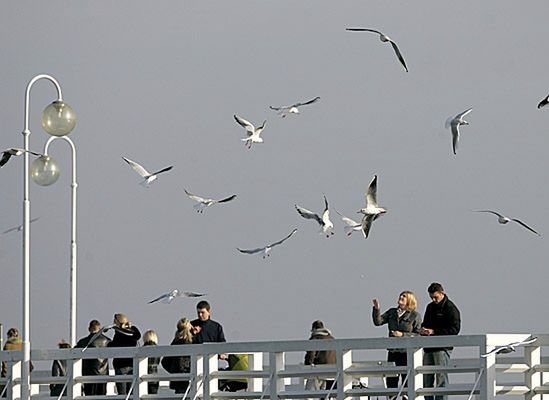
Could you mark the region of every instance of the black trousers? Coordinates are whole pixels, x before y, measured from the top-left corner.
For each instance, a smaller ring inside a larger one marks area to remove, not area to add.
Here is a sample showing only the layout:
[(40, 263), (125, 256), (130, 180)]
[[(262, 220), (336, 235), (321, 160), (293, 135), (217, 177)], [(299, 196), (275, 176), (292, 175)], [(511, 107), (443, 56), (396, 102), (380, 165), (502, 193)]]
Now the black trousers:
[[(396, 366), (407, 366), (407, 352), (393, 352), (389, 351), (388, 354), (387, 361), (394, 362)], [(404, 381), (407, 374), (400, 374), (400, 376), (387, 377), (386, 382), (388, 388), (395, 388), (399, 386), (399, 377)], [(407, 388), (407, 382), (405, 386)]]

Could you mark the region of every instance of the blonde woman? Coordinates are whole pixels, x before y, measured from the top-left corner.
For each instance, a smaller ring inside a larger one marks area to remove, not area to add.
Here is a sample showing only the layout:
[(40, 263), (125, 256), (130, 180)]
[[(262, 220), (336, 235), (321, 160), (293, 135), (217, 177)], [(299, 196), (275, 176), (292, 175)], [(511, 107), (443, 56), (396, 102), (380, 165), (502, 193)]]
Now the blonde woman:
[[(380, 304), (378, 299), (373, 299), (372, 319), (375, 326), (379, 326), (387, 324), (390, 337), (414, 336), (419, 336), (422, 320), (421, 315), (416, 311), (417, 305), (416, 295), (412, 292), (406, 290), (400, 293), (397, 303), (397, 307), (390, 308), (383, 314), (380, 313)], [(407, 366), (407, 355), (405, 349), (389, 349), (387, 360), (390, 362), (394, 362), (396, 366)], [(388, 388), (393, 388), (398, 387), (399, 376), (386, 378)], [(401, 374), (402, 381), (406, 378), (406, 374)]]
[[(163, 358), (161, 363), (165, 370), (170, 373), (186, 373), (190, 372), (190, 356), (167, 356)], [(193, 341), (192, 326), (190, 322), (187, 318), (182, 318), (177, 322), (175, 336), (170, 345), (178, 345), (191, 344)], [(176, 391), (174, 393), (184, 393), (189, 385), (189, 381), (170, 381), (170, 388)]]
[[(158, 338), (156, 332), (153, 330), (147, 330), (143, 336), (143, 346), (154, 346), (158, 345)], [(158, 365), (160, 361), (160, 357), (148, 357), (148, 374), (158, 374)], [(158, 381), (149, 381), (148, 384), (148, 394), (158, 394), (159, 383)]]
[[(141, 334), (138, 328), (132, 325), (126, 315), (120, 313), (114, 314), (114, 321), (113, 319), (115, 333), (112, 341), (108, 343), (108, 347), (136, 347), (141, 336)], [(113, 360), (113, 365), (116, 375), (131, 375), (133, 372), (133, 358), (118, 358)], [(116, 386), (118, 395), (123, 395), (127, 394), (131, 387), (131, 382), (116, 382)]]

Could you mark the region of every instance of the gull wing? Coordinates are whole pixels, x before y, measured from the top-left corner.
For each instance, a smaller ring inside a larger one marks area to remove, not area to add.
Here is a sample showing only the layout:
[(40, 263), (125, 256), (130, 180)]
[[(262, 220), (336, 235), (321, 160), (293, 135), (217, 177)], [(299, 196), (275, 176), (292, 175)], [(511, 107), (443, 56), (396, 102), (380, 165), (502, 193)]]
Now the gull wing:
[(110, 325), (105, 327), (104, 327), (91, 337), (87, 344), (82, 350), (83, 353), (99, 336), (105, 333), (109, 330), (114, 328), (116, 326), (112, 325)]
[(166, 167), (158, 171), (157, 171), (150, 175), (152, 176), (153, 175), (157, 175), (161, 173), (166, 172), (172, 169), (174, 167), (172, 166), (168, 166), (170, 167)]
[(537, 337), (532, 337), (532, 338), (524, 340), (524, 341), (510, 343), (508, 346), (514, 347), (519, 346), (524, 346), (530, 344), (531, 344), (537, 341)]
[(237, 248), (237, 250), (241, 252), (241, 253), (248, 254), (256, 254), (260, 252), (264, 251), (265, 247), (262, 248), (250, 249), (249, 250)]
[(468, 109), (457, 115), (456, 115), (455, 119), (461, 119), (471, 112), (473, 109), (474, 108), (470, 108)]
[(549, 104), (549, 96), (547, 96), (542, 100), (540, 101), (537, 107), (539, 109), (540, 109), (548, 104)]
[(324, 196), (325, 206), (322, 216), (322, 219), (323, 225), (328, 223), (329, 221), (330, 223), (329, 215), (329, 211), (328, 202), (326, 196)]
[(199, 202), (200, 203), (205, 203), (206, 201), (207, 200), (199, 196), (193, 194), (189, 192), (185, 189), (184, 190), (188, 197), (195, 201)]
[(2, 152), (2, 156), (0, 160), (0, 167), (4, 166), (9, 160), (12, 156), (12, 154), (7, 150)]
[(341, 217), (342, 221), (346, 223), (348, 226), (357, 227), (355, 226), (360, 226), (361, 224), (345, 216), (336, 210), (334, 211)]
[(366, 206), (370, 205), (375, 206), (377, 206), (377, 175), (374, 175), (374, 177), (370, 183), (366, 195), (365, 193)]
[(473, 210), (473, 212), (492, 213), (491, 214), (498, 216), (500, 218), (506, 218), (503, 215), (495, 211), (489, 210)]
[[(18, 225), (20, 226), (13, 227), (6, 230), (1, 233), (5, 234), (14, 231), (18, 230), (19, 231), (23, 229), (23, 225)], [(41, 217), (37, 217), (32, 219), (28, 222), (30, 223), (34, 222), (40, 218)]]
[(373, 29), (363, 28), (346, 28), (347, 31), (365, 31), (372, 32), (376, 33), (380, 35), (384, 35), (381, 32)]
[(295, 207), (297, 211), (303, 218), (308, 219), (313, 219), (317, 221), (320, 225), (323, 225), (323, 221), (321, 217), (318, 215), (309, 210), (308, 210), (297, 205), (295, 205)]
[(511, 220), (519, 224), (530, 231), (539, 236), (541, 236), (540, 234), (526, 224), (521, 221), (521, 220), (515, 218), (511, 218)]
[(287, 110), (292, 107), (290, 106), (285, 106), (277, 107), (269, 106), (270, 109), (277, 111), (282, 111)]
[(452, 140), (453, 151), (454, 155), (456, 155), (459, 139), (459, 123), (458, 123), (454, 120), (453, 119), (451, 124)]
[(365, 215), (362, 221), (362, 232), (365, 239), (368, 238), (369, 232), (371, 228), (372, 223), (375, 219), (376, 216), (374, 215)]
[(165, 299), (169, 298), (171, 294), (171, 291), (170, 293), (166, 293), (148, 302), (148, 304), (151, 304), (159, 301)]
[(151, 175), (144, 167), (137, 163), (125, 157), (121, 157), (131, 166), (131, 168), (135, 171), (143, 178), (145, 178)]
[(235, 197), (236, 199), (236, 194), (234, 194), (226, 198), (218, 200), (215, 200), (216, 203), (223, 203), (228, 202), (234, 199)]
[(485, 358), (491, 354), (495, 352), (501, 351), (502, 347), (496, 347), (490, 351), (486, 353), (481, 355), (481, 357)]
[(255, 128), (254, 125), (245, 119), (242, 118), (236, 115), (234, 115), (234, 118), (238, 124), (245, 128), (248, 133), (248, 136), (250, 136), (255, 132)]
[(405, 61), (397, 45), (394, 41), (390, 40), (390, 42), (399, 60), (407, 72), (409, 72)]
[(188, 292), (183, 292), (183, 296), (186, 297), (201, 297), (206, 295), (206, 293), (189, 292), (187, 291)]
[(297, 230), (297, 228), (294, 228), (290, 234), (289, 234), (284, 238), (267, 246), (272, 248), (273, 247), (281, 244), (292, 236)]
[(319, 96), (318, 96), (313, 99), (305, 102), (299, 102), (295, 104), (294, 103), (294, 107), (301, 107), (299, 106), (309, 105), (314, 103), (321, 99), (320, 98)]

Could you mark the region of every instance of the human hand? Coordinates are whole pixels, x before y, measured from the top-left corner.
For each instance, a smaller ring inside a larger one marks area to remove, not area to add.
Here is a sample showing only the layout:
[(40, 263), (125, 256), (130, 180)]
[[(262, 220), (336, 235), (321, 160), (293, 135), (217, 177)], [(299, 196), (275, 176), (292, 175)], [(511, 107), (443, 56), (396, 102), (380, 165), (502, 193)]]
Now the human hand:
[(375, 309), (379, 309), (380, 307), (380, 303), (378, 299), (376, 298), (375, 298), (371, 301), (373, 302), (373, 306)]
[(404, 334), (400, 331), (391, 331), (392, 336), (397, 337), (402, 337), (403, 335)]
[(420, 329), (420, 335), (425, 336), (430, 336), (434, 334), (434, 330), (430, 328), (424, 328), (424, 327)]
[(221, 354), (217, 357), (221, 360), (226, 360), (228, 359), (228, 355), (224, 353), (222, 354)]
[(198, 325), (196, 326), (192, 326), (191, 331), (193, 335), (195, 335), (201, 332), (202, 329), (200, 325), (199, 327)]

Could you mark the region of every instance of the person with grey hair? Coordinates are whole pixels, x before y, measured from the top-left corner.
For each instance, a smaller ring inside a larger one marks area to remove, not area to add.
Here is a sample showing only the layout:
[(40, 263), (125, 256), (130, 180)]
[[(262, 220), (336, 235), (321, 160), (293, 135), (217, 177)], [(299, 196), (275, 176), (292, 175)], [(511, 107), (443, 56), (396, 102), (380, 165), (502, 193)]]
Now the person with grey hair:
[[(336, 350), (312, 350), (306, 352), (304, 364), (313, 366), (327, 364), (336, 364)], [(323, 321), (317, 320), (312, 323), (310, 340), (333, 340), (334, 338), (331, 332), (324, 325)], [(335, 389), (335, 382), (332, 380), (327, 380), (314, 377), (315, 378), (308, 379), (306, 385), (306, 389), (318, 390), (329, 389)]]

